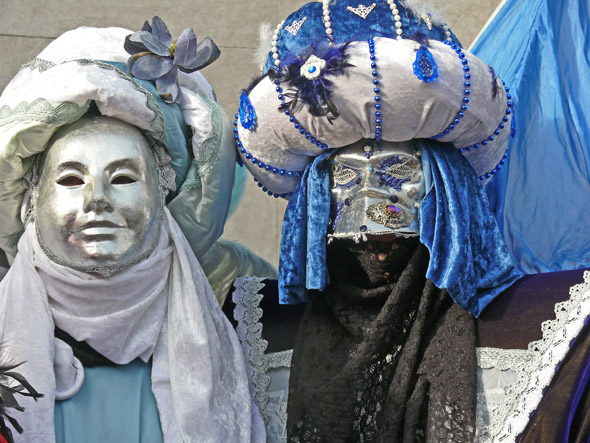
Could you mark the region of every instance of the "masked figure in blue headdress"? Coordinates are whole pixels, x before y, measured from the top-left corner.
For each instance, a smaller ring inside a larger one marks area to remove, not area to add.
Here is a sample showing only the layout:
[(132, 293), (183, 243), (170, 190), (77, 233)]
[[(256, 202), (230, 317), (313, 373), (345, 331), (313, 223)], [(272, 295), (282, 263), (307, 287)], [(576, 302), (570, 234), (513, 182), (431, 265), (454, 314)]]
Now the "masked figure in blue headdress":
[(473, 441), (476, 434), (476, 406), (477, 374), (475, 320), (489, 303), (521, 276), (514, 266), (489, 207), (483, 186), (503, 168), (513, 130), (511, 94), (492, 68), (464, 49), (442, 19), (415, 2), (380, 1), (368, 4), (327, 0), (305, 5), (279, 24), (274, 34), (263, 76), (242, 93), (234, 131), (240, 157), (267, 194), (289, 198), (283, 229), (279, 275), (279, 297), (283, 303), (309, 302), (296, 337), (291, 367), (286, 431), (289, 441)]

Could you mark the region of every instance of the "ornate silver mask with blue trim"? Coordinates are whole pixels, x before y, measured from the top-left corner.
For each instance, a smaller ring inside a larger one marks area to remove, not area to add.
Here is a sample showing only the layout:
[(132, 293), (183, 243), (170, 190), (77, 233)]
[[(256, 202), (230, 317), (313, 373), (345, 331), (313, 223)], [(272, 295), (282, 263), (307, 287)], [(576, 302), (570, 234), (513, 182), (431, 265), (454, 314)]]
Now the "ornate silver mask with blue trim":
[(425, 194), (424, 176), (419, 152), (411, 141), (401, 142), (381, 142), (380, 149), (374, 140), (363, 140), (341, 149), (330, 159), (331, 193), (331, 217), (328, 238), (360, 238), (366, 235), (379, 235), (394, 234), (400, 236), (415, 236), (419, 234), (419, 205)]

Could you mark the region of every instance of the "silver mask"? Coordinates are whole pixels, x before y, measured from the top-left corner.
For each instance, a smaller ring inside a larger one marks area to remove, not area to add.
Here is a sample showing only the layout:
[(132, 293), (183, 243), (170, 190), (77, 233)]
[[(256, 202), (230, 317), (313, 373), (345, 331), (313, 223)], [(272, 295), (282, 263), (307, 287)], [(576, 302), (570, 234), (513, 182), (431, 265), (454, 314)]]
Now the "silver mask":
[(156, 159), (147, 141), (137, 128), (119, 120), (105, 117), (87, 117), (59, 130), (54, 136), (41, 161), (39, 181), (34, 193), (34, 213), (39, 241), (50, 258), (57, 263), (87, 272), (96, 272), (107, 275), (138, 262), (152, 250), (158, 240), (162, 211), (162, 206)]
[(328, 238), (364, 238), (368, 235), (381, 235), (394, 234), (400, 236), (415, 236), (419, 234), (419, 224), (418, 213), (419, 205), (425, 194), (424, 176), (420, 156), (412, 141), (400, 142), (382, 142), (379, 150), (374, 140), (362, 140), (339, 150), (330, 160), (331, 190), (331, 216)]

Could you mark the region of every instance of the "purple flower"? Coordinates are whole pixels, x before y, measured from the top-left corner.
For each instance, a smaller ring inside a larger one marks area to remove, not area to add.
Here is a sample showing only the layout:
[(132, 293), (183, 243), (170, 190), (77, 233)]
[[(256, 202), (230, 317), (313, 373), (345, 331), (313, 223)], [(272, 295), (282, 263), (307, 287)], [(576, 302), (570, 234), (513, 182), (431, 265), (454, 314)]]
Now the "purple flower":
[(204, 68), (219, 57), (220, 51), (216, 44), (208, 37), (197, 44), (197, 37), (191, 28), (184, 29), (177, 40), (173, 39), (165, 23), (158, 16), (154, 16), (151, 25), (147, 20), (143, 25), (142, 29), (126, 37), (124, 45), (125, 50), (131, 55), (127, 62), (129, 71), (134, 77), (144, 80), (155, 80), (157, 92), (168, 103), (175, 103), (180, 93), (178, 82), (178, 70), (189, 73)]

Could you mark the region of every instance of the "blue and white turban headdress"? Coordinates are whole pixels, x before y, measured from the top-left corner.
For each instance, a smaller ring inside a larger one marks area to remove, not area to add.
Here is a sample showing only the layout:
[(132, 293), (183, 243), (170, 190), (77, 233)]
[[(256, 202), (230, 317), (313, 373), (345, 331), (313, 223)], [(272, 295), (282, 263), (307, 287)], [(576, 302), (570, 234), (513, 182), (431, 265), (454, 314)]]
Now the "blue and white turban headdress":
[(459, 305), (477, 316), (490, 301), (518, 277), (488, 205), (482, 185), (492, 179), (504, 163), (513, 130), (513, 103), (509, 91), (491, 67), (464, 49), (444, 21), (414, 1), (398, 0), (363, 2), (356, 0), (326, 0), (306, 4), (277, 26), (262, 76), (242, 92), (234, 131), (239, 158), (269, 195), (290, 198), (284, 222), (280, 271), (280, 298), (284, 302), (304, 301), (306, 289), (323, 289), (329, 279), (325, 262), (325, 248), (329, 217), (329, 179), (324, 162), (336, 150), (364, 139), (373, 139), (377, 144), (422, 139), (419, 143), (427, 187), (420, 209), (420, 239), (432, 253), (427, 277), (441, 288), (446, 288)]

